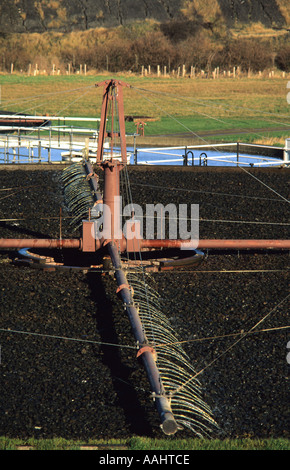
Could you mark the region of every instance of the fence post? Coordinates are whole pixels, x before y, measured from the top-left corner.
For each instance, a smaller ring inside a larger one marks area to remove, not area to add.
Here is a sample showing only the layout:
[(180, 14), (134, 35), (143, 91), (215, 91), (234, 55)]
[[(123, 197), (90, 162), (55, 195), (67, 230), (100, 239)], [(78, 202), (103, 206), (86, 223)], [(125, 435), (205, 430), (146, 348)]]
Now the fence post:
[(285, 146), (283, 156), (283, 161), (285, 162), (289, 162), (290, 160), (290, 140), (288, 137), (285, 141)]
[(138, 152), (137, 148), (135, 148), (134, 153), (134, 165), (137, 165), (138, 163), (138, 158), (137, 154)]
[(69, 136), (70, 142), (69, 140), (70, 148), (70, 162), (72, 159), (72, 127), (71, 125), (71, 130), (69, 134)]
[(183, 156), (183, 165), (186, 166), (188, 165), (188, 161), (187, 150), (187, 146), (185, 146), (185, 154)]
[(48, 161), (50, 164), (51, 160), (51, 127), (50, 125), (49, 134), (49, 141), (48, 156)]
[(8, 155), (7, 150), (9, 149), (8, 142), (8, 138), (10, 137), (6, 136), (6, 138), (4, 148), (4, 162), (7, 163), (8, 163), (9, 159), (8, 161), (8, 157), (9, 153)]
[(18, 129), (18, 163), (20, 160), (20, 144), (21, 142), (20, 129)]
[(41, 141), (39, 137), (38, 148), (38, 160), (40, 164), (41, 162)]

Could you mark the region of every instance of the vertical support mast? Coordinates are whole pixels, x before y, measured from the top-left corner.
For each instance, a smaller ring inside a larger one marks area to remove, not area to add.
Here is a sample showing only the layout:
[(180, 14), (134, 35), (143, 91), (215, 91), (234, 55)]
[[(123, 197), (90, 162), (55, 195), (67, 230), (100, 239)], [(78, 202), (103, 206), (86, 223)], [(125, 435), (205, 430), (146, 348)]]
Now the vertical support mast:
[[(128, 86), (119, 81), (111, 80), (103, 82), (104, 86), (104, 90), (101, 114), (101, 122), (99, 134), (97, 157), (97, 163), (104, 171), (104, 185), (103, 202), (105, 211), (103, 221), (105, 235), (102, 243), (106, 246), (112, 262), (118, 287), (117, 291), (121, 297), (132, 327), (133, 334), (138, 346), (138, 351), (137, 356), (141, 356), (156, 404), (157, 409), (159, 414), (163, 432), (168, 435), (175, 434), (178, 428), (171, 409), (170, 399), (166, 394), (157, 365), (155, 361), (155, 351), (148, 343), (138, 311), (134, 304), (132, 294), (127, 282), (126, 274), (122, 269), (121, 260), (119, 255), (120, 249), (121, 238), (115, 235), (116, 221), (120, 217), (119, 210), (115, 203), (116, 197), (120, 196), (120, 172), (127, 162), (123, 97), (123, 85)], [(103, 149), (106, 137), (111, 137), (112, 141), (115, 136), (120, 137), (121, 153), (122, 161), (114, 160), (112, 153), (110, 158), (104, 160)], [(112, 100), (112, 105), (111, 132), (107, 132), (106, 128), (108, 116), (108, 105), (110, 100)], [(119, 122), (119, 132), (114, 132), (114, 117), (115, 103)]]
[[(122, 161), (123, 165), (127, 163), (127, 153), (126, 146), (125, 125), (124, 108), (123, 99), (123, 87), (130, 87), (130, 85), (118, 80), (111, 79), (95, 85), (98, 86), (104, 85), (103, 99), (101, 111), (101, 120), (98, 139), (97, 160), (97, 164), (103, 162), (103, 152), (105, 140), (107, 137), (111, 137), (111, 144), (113, 141), (114, 137), (119, 137), (120, 141)], [(108, 109), (110, 100), (112, 103), (112, 118), (111, 125), (112, 127), (110, 132), (107, 131)], [(114, 127), (114, 106), (115, 108), (114, 99), (116, 102), (116, 110), (118, 115), (119, 127), (119, 132), (114, 132), (113, 125)]]

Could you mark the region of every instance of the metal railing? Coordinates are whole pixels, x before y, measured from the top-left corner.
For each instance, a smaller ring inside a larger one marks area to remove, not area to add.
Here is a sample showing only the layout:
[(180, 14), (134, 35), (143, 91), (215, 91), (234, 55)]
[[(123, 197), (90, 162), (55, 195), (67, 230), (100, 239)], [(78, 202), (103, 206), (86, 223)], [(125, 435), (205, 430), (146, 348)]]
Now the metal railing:
[(47, 126), (39, 128), (32, 128), (9, 126), (2, 126), (0, 130), (5, 130), (10, 132), (6, 134), (0, 134), (0, 163), (50, 163), (53, 161), (62, 161), (61, 153), (64, 152), (72, 157), (75, 152), (83, 152), (84, 148), (88, 146), (90, 152), (97, 152), (97, 144), (98, 130), (90, 128), (73, 127), (63, 126)]
[(150, 165), (151, 164), (181, 164), (185, 166), (207, 166), (213, 163), (225, 163), (232, 166), (273, 166), (290, 165), (290, 150), (287, 145), (283, 148), (279, 147), (237, 142), (228, 143), (214, 144), (171, 147), (162, 147), (146, 149), (134, 149), (134, 164)]
[[(11, 126), (0, 126), (0, 163), (59, 163), (82, 157), (85, 148), (89, 155), (92, 159), (96, 156), (98, 143), (98, 129), (92, 128), (68, 126), (64, 124), (55, 126), (50, 123), (39, 127)], [(169, 147), (147, 148), (137, 148), (134, 138), (134, 148), (132, 152), (134, 156), (131, 161), (128, 156), (128, 162), (137, 165), (169, 165), (167, 164), (190, 166), (228, 165), (233, 166), (290, 166), (290, 139), (286, 139), (285, 148), (279, 147), (237, 142), (228, 143)], [(65, 118), (61, 117), (53, 118), (46, 116), (47, 121), (52, 119), (60, 121), (100, 121), (96, 118)], [(36, 118), (44, 118), (42, 115)]]

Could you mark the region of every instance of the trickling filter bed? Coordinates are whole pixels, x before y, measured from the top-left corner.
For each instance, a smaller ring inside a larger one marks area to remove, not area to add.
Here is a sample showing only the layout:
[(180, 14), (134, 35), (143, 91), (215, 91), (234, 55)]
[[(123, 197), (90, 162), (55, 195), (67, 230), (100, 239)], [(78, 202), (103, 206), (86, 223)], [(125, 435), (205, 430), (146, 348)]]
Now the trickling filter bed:
[[(112, 277), (80, 272), (50, 272), (14, 266), (11, 261), (17, 254), (12, 250), (0, 253), (0, 325), (1, 367), (0, 434), (11, 437), (72, 438), (126, 438), (135, 434), (164, 438), (150, 393), (147, 377), (132, 348), (134, 341), (127, 315), (116, 295), (116, 283)], [(289, 301), (285, 300), (289, 292), (289, 252), (221, 252), (207, 251), (205, 261), (199, 267), (148, 275), (148, 283), (160, 293), (166, 315), (196, 371), (206, 368), (199, 377), (203, 387), (204, 400), (208, 403), (219, 426), (213, 437), (289, 437), (289, 365), (287, 361), (289, 330), (279, 328), (289, 325)], [(200, 238), (247, 238), (289, 239), (289, 205), (272, 188), (285, 198), (289, 197), (289, 174), (287, 169), (191, 168), (128, 167), (133, 201), (139, 204), (199, 204)], [(59, 169), (10, 169), (1, 169), (0, 215), (0, 238), (54, 238), (59, 236), (59, 213), (62, 205), (62, 237), (73, 237), (65, 212)], [(225, 352), (239, 337), (232, 334), (248, 331), (268, 314), (267, 318), (256, 329), (269, 331), (252, 333)], [(176, 437), (195, 437), (188, 429), (177, 433)], [(38, 335), (19, 334), (14, 331), (31, 332)]]

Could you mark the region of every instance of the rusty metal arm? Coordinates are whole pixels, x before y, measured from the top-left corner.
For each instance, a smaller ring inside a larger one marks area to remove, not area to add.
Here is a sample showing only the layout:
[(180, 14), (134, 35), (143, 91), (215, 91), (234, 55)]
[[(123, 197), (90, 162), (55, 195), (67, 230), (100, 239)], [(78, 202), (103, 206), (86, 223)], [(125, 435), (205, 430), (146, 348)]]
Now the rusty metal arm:
[(0, 239), (0, 248), (4, 249), (13, 248), (17, 249), (24, 248), (42, 248), (53, 249), (57, 248), (64, 249), (80, 249), (82, 245), (81, 239)]
[[(117, 109), (119, 121), (120, 133), (118, 133), (120, 140), (122, 161), (125, 166), (127, 162), (126, 151), (125, 123), (124, 113), (123, 92), (123, 87), (132, 87), (128, 84), (123, 82), (123, 81), (111, 79), (112, 80), (107, 80), (95, 85), (98, 87), (102, 85), (104, 86), (102, 107), (101, 112), (101, 122), (99, 132), (98, 142), (97, 157), (97, 162), (100, 164), (103, 160), (103, 147), (106, 139), (109, 135), (106, 129), (107, 122), (108, 108), (109, 102), (112, 97), (111, 93), (114, 89), (116, 93), (115, 97), (117, 104)], [(110, 135), (112, 140), (114, 132), (112, 128)]]
[(155, 360), (153, 348), (148, 345), (147, 339), (141, 322), (137, 308), (134, 304), (132, 294), (125, 274), (121, 266), (121, 262), (117, 248), (115, 244), (110, 241), (107, 246), (115, 271), (115, 275), (118, 286), (117, 292), (118, 292), (123, 302), (129, 318), (135, 339), (137, 343), (138, 351), (137, 356), (140, 356), (143, 362), (146, 371), (153, 395), (155, 399), (156, 407), (160, 417), (163, 432), (168, 435), (175, 434), (178, 428), (172, 412), (170, 402), (165, 392)]
[[(265, 239), (228, 239), (207, 239), (194, 241), (188, 240), (167, 240), (159, 239), (153, 240), (141, 239), (139, 243), (140, 248), (152, 249), (157, 248), (172, 248), (195, 249), (263, 249), (283, 249), (290, 250), (290, 240), (283, 239), (279, 240)], [(8, 239), (0, 238), (0, 248), (52, 248), (73, 248), (82, 249), (82, 238), (78, 239)], [(96, 240), (96, 250), (101, 247), (99, 240)]]
[(102, 194), (100, 190), (98, 182), (98, 178), (94, 171), (94, 169), (90, 161), (85, 159), (84, 164), (84, 168), (87, 175), (87, 178), (89, 182), (89, 184), (93, 192), (93, 197), (95, 202), (102, 200)]
[(141, 248), (172, 248), (195, 249), (271, 249), (290, 249), (290, 240), (254, 239), (215, 239), (193, 240), (168, 240), (158, 239), (154, 240), (142, 239), (140, 243)]

